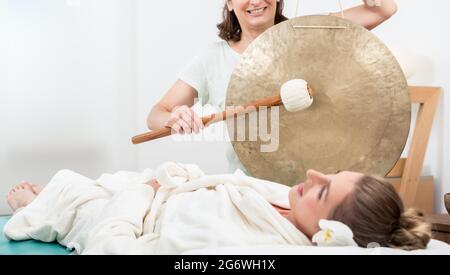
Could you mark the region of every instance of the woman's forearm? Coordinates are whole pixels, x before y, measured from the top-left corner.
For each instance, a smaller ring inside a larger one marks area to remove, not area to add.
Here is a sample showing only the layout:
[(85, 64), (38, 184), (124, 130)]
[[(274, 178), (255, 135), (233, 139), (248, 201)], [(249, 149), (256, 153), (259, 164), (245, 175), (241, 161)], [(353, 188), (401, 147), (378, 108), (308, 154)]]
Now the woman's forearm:
[[(153, 107), (150, 113), (147, 118), (147, 125), (150, 130), (157, 130), (165, 127), (175, 121), (171, 121), (170, 122), (171, 118), (180, 119), (183, 117), (189, 122), (193, 115), (188, 111), (191, 106), (195, 103), (195, 99), (198, 95), (197, 91), (185, 82), (181, 80), (177, 80), (174, 84), (158, 103)], [(178, 114), (173, 114), (173, 112), (178, 112)], [(183, 106), (186, 108), (179, 108)]]
[(155, 130), (160, 129), (166, 126), (170, 118), (171, 112), (165, 108), (157, 104), (152, 109), (147, 119), (147, 125), (150, 130)]
[[(376, 27), (381, 24), (388, 19), (397, 12), (397, 6), (394, 0), (380, 0), (379, 6), (369, 6), (369, 0), (363, 0), (363, 4), (352, 8), (346, 9), (344, 12), (345, 18), (358, 24), (370, 30)], [(342, 15), (339, 13), (332, 13), (332, 15), (338, 16)]]
[(386, 18), (389, 18), (398, 11), (398, 7), (394, 0), (363, 0), (363, 1), (367, 7), (375, 11), (382, 16)]

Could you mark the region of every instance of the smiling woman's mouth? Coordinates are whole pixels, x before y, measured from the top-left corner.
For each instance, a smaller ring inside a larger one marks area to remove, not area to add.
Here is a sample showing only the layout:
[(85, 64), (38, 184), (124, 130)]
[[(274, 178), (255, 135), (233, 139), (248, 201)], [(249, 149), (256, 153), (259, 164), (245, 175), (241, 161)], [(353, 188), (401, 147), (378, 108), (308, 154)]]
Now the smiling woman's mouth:
[(263, 13), (264, 13), (264, 12), (267, 8), (268, 7), (264, 7), (262, 8), (250, 10), (247, 10), (247, 13), (251, 15), (259, 15)]

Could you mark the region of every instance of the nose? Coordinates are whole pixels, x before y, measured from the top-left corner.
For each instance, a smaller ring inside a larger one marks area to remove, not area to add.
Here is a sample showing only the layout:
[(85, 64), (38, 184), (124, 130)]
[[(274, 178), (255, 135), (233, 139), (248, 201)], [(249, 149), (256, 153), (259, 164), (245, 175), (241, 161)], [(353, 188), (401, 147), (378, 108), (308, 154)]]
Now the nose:
[(311, 169), (310, 169), (306, 171), (307, 178), (313, 179), (316, 178), (320, 178), (324, 176), (323, 174), (315, 170)]
[(327, 182), (327, 179), (325, 175), (315, 170), (311, 169), (310, 169), (306, 171), (307, 180), (305, 185), (307, 185), (310, 187), (314, 186), (315, 185), (319, 185), (323, 184)]

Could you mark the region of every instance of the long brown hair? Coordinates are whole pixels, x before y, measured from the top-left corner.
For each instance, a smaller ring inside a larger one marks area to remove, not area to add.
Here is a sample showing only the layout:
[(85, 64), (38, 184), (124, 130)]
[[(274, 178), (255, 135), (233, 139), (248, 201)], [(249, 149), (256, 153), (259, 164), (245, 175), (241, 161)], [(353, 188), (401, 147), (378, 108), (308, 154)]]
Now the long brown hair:
[[(219, 37), (226, 41), (230, 41), (237, 42), (241, 40), (242, 30), (240, 24), (236, 15), (234, 11), (229, 12), (228, 7), (226, 2), (223, 11), (223, 22), (217, 25), (217, 27), (219, 30)], [(277, 4), (275, 19), (275, 25), (289, 19), (283, 15), (284, 4), (284, 0), (280, 0)]]
[(409, 209), (405, 211), (403, 203), (395, 188), (391, 184), (380, 178), (373, 176), (365, 176), (361, 181), (357, 183), (353, 192), (345, 198), (343, 202), (334, 211), (329, 219), (343, 222), (351, 228), (353, 232), (355, 241), (362, 247), (366, 247), (371, 243), (375, 243), (383, 247), (399, 248), (406, 250), (425, 249), (431, 238), (431, 226), (425, 222), (424, 215), (422, 212), (416, 209)]

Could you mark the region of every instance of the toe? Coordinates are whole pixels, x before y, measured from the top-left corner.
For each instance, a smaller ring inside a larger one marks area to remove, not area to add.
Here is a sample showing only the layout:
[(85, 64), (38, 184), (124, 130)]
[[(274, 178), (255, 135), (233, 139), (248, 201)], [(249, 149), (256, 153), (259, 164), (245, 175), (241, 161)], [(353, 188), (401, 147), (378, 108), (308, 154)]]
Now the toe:
[(22, 185), (24, 188), (25, 189), (29, 189), (27, 190), (33, 191), (33, 185), (29, 183), (26, 183)]
[(34, 194), (39, 194), (39, 190), (34, 186), (32, 186), (31, 189)]
[(35, 184), (31, 184), (32, 191), (37, 195), (41, 193), (43, 189), (43, 186), (42, 186)]
[(32, 186), (27, 182), (25, 181), (22, 181), (19, 185), (20, 187), (25, 188)]
[(39, 186), (33, 185), (31, 187), (32, 191), (36, 194), (39, 194), (42, 190)]

